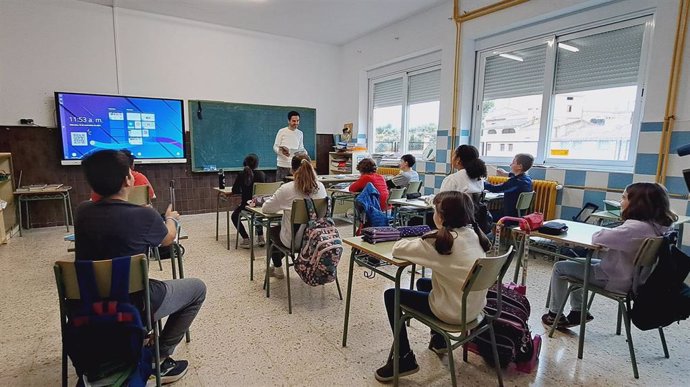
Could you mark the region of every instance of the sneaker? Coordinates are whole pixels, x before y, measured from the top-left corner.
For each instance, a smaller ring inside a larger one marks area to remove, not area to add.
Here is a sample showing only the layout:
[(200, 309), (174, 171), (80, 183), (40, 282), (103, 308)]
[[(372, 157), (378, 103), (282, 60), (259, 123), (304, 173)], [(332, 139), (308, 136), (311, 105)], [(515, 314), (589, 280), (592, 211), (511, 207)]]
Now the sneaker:
[[(580, 311), (571, 311), (568, 315), (566, 319), (570, 325), (572, 327), (580, 325), (581, 313)], [(587, 313), (586, 322), (587, 323), (593, 320), (594, 318), (591, 314)]]
[[(176, 361), (169, 357), (162, 362), (160, 366), (161, 374), (161, 384), (168, 384), (173, 383), (179, 380), (186, 375), (188, 368), (188, 361), (184, 360), (178, 360)], [(155, 386), (155, 368), (154, 372), (149, 379), (147, 385), (151, 384), (151, 381)]]
[(266, 243), (263, 235), (259, 235), (261, 236), (258, 236), (258, 244), (260, 247), (264, 247)]
[[(399, 376), (401, 377), (413, 374), (420, 370), (413, 352), (409, 351), (406, 355), (400, 357), (399, 364)], [(393, 381), (394, 378), (393, 361), (391, 356), (385, 365), (377, 370), (376, 369), (375, 376), (376, 380), (385, 383)]]
[(435, 353), (442, 356), (448, 352), (448, 349), (446, 345), (446, 342), (442, 335), (436, 333), (432, 333), (428, 348)]
[[(554, 324), (556, 316), (555, 313), (550, 312), (543, 315), (542, 318), (542, 322), (547, 328), (551, 328)], [(558, 329), (562, 329), (569, 328), (573, 326), (564, 315), (561, 315), (559, 319), (558, 323), (556, 327)]]
[(239, 247), (246, 249), (249, 249), (250, 247), (250, 242), (248, 238), (243, 238), (239, 245)]
[(275, 267), (271, 266), (270, 268), (269, 266), (269, 275), (270, 277), (274, 277), (278, 279), (282, 279), (284, 278), (284, 274), (282, 268), (283, 267)]

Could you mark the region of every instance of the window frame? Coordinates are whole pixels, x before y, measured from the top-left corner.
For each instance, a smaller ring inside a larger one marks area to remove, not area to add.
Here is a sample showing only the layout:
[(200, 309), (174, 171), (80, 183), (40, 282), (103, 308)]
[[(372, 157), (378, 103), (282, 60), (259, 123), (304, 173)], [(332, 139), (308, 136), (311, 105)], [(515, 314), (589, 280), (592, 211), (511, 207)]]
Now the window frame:
[[(425, 55), (426, 59), (421, 61), (417, 58), (410, 59), (390, 65), (391, 71), (387, 72), (379, 70), (368, 74), (367, 85), (368, 89), (367, 106), (367, 145), (373, 155), (375, 152), (375, 134), (373, 124), (374, 96), (374, 88), (375, 84), (398, 78), (402, 78), (402, 103), (401, 132), (398, 150), (391, 152), (397, 155), (402, 155), (408, 153), (412, 154), (421, 159), (423, 154), (423, 150), (419, 152), (408, 152), (410, 135), (408, 126), (409, 118), (409, 79), (411, 76), (439, 70), (439, 78), (442, 74), (442, 69), (440, 57), (440, 50), (432, 53)], [(437, 132), (440, 126), (440, 107), (442, 87), (439, 91), (439, 107), (437, 127)], [(434, 147), (436, 146), (435, 138), (432, 142)], [(437, 138), (438, 134), (436, 132), (435, 137)]]
[[(481, 127), (486, 59), (498, 53), (533, 47), (546, 42), (547, 46), (545, 63), (540, 124), (535, 165), (542, 164), (570, 169), (585, 169), (605, 171), (633, 171), (636, 159), (646, 94), (651, 36), (654, 29), (654, 14), (645, 13), (632, 16), (626, 19), (607, 20), (589, 24), (576, 28), (569, 28), (517, 41), (489, 47), (476, 51), (475, 76), (471, 122), (472, 126), (470, 143), (478, 148), (481, 141)], [(641, 24), (644, 28), (637, 81), (637, 89), (632, 118), (631, 134), (628, 160), (610, 160), (568, 159), (549, 157), (548, 151), (550, 147), (555, 99), (554, 86), (555, 82), (558, 42), (617, 30)], [(494, 164), (505, 164), (511, 161), (511, 157), (489, 156), (481, 156), (486, 162)]]

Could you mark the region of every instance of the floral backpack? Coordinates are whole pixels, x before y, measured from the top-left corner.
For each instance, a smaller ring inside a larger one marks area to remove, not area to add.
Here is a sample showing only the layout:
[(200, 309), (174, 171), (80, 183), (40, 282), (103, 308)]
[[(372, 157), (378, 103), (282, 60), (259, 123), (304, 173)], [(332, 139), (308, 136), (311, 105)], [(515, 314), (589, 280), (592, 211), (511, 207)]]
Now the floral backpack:
[(342, 241), (333, 221), (329, 216), (331, 207), (330, 199), (328, 197), (326, 216), (319, 218), (316, 211), (313, 199), (305, 198), (305, 203), (310, 220), (304, 232), (301, 251), (299, 255), (294, 262), (294, 270), (304, 282), (312, 286), (322, 285), (336, 280), (337, 266), (343, 251)]

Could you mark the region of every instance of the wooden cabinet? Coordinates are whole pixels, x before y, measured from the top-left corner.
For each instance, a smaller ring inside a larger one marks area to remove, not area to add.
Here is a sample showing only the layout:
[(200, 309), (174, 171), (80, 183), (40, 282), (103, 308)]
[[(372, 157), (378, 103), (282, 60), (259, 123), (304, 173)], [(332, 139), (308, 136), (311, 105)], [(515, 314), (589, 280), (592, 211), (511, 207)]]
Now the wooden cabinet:
[(6, 208), (0, 212), (2, 216), (0, 220), (0, 243), (6, 243), (12, 231), (16, 224), (16, 204), (13, 192), (14, 191), (12, 162), (11, 153), (0, 153), (0, 199), (8, 203), (7, 204)]
[(329, 152), (329, 174), (357, 174), (358, 172), (356, 168), (358, 162), (368, 156), (367, 152), (358, 151), (356, 152)]

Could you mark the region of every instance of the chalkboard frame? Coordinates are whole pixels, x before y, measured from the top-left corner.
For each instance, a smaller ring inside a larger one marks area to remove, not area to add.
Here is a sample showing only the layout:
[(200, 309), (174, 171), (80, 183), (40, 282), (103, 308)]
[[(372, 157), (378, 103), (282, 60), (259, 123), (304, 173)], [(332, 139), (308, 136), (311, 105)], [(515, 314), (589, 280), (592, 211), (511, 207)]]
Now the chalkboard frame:
[[(271, 148), (277, 131), (287, 125), (287, 113), (292, 110), (300, 112), (300, 128), (304, 135), (305, 148), (312, 159), (316, 156), (316, 109), (307, 107), (251, 104), (220, 101), (200, 100), (188, 100), (190, 133), (189, 137), (192, 172), (197, 173), (213, 173), (220, 170), (229, 171), (239, 171), (243, 169), (242, 165), (223, 165), (220, 159), (215, 164), (203, 163), (195, 150), (195, 145), (200, 141), (209, 141), (202, 135), (203, 122), (204, 110), (210, 106), (220, 109), (227, 109), (229, 116), (231, 109), (266, 109), (267, 113), (274, 113), (279, 109), (284, 116), (283, 123), (267, 129), (274, 133), (270, 141)], [(273, 170), (277, 168), (276, 164), (275, 153), (271, 153), (273, 157), (267, 161), (265, 156), (260, 160), (259, 170)], [(313, 122), (307, 117), (313, 116)], [(199, 102), (201, 106), (201, 112), (199, 112)], [(208, 168), (212, 164), (216, 168)]]

